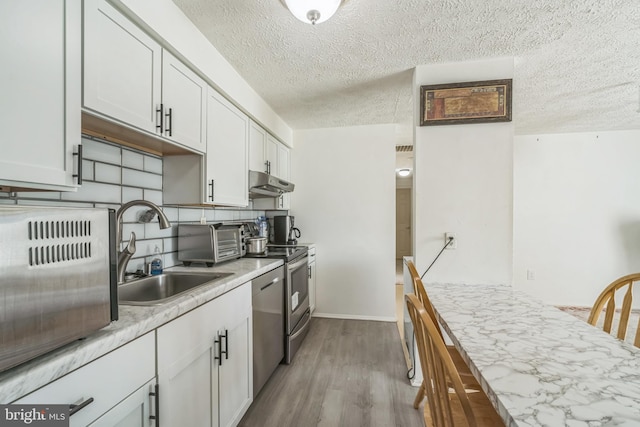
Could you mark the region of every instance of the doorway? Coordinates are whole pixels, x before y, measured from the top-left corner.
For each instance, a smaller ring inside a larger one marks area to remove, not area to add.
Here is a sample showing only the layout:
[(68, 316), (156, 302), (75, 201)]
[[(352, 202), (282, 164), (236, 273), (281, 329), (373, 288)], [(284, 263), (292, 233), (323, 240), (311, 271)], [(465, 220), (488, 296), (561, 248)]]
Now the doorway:
[(402, 261), (403, 257), (412, 255), (412, 229), (411, 225), (412, 215), (412, 188), (396, 188), (396, 260)]
[(413, 182), (413, 163), (414, 159), (413, 150), (413, 145), (396, 145), (396, 249), (395, 253), (396, 261), (396, 284), (403, 284), (403, 274), (402, 261), (404, 256), (412, 256), (413, 241), (412, 222), (412, 204)]
[(413, 243), (412, 220), (413, 172), (413, 145), (398, 145), (396, 148), (396, 248), (395, 252), (396, 278), (395, 282), (396, 312), (397, 323), (408, 368), (411, 368), (411, 363), (405, 343), (404, 334), (404, 298), (403, 257), (412, 256)]

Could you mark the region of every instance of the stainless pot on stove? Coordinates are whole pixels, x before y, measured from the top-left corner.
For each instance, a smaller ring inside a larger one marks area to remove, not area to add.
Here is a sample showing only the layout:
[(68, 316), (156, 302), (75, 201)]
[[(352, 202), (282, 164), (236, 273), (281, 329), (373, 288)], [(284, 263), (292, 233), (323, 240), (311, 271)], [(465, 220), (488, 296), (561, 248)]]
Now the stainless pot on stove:
[(245, 240), (246, 248), (246, 252), (249, 254), (261, 254), (265, 252), (267, 248), (267, 237), (250, 237)]

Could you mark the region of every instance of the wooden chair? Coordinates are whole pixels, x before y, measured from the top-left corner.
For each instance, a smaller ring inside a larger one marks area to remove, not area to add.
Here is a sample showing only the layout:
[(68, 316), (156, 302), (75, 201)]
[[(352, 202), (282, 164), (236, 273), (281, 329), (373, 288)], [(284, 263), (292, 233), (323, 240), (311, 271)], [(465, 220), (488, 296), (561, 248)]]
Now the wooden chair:
[(490, 427), (505, 426), (503, 422), (483, 392), (468, 393), (440, 333), (439, 328), (431, 319), (424, 307), (415, 294), (407, 294), (405, 298), (410, 316), (413, 324), (424, 375), (425, 392), (427, 399), (424, 409), (424, 421), (426, 426), (441, 427), (454, 427), (459, 426), (478, 427), (485, 426)]
[[(456, 368), (462, 379), (463, 383), (468, 391), (480, 391), (481, 387), (471, 372), (468, 366), (456, 348), (452, 345), (445, 345)], [(412, 261), (407, 261), (407, 266), (413, 282), (414, 293), (418, 298), (433, 323), (438, 325), (436, 314), (427, 294), (422, 281)], [(425, 384), (423, 380), (414, 401), (414, 408), (418, 409), (421, 402), (425, 396)], [(437, 330), (443, 342), (444, 338), (439, 326)]]
[[(592, 308), (588, 319), (588, 323), (596, 327), (599, 317), (605, 307), (605, 314), (603, 326), (603, 330), (608, 333), (612, 333), (612, 328), (614, 325), (614, 316), (616, 313), (616, 295), (620, 296), (624, 292), (622, 302), (622, 306), (619, 312), (619, 320), (617, 323), (617, 330), (616, 337), (621, 340), (625, 341), (630, 316), (632, 308), (633, 294), (633, 290), (634, 282), (640, 281), (640, 273), (629, 274), (616, 280), (605, 288), (603, 292), (597, 298)], [(633, 344), (637, 347), (640, 347), (640, 320), (639, 320)]]

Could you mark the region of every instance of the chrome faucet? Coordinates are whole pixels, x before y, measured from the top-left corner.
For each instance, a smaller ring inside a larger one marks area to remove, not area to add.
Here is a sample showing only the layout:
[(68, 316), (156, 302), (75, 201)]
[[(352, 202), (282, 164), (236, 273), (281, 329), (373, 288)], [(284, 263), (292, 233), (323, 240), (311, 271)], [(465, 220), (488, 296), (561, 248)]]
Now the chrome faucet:
[(116, 213), (116, 222), (117, 226), (116, 231), (117, 259), (117, 283), (120, 284), (125, 282), (125, 273), (127, 265), (130, 259), (136, 251), (136, 236), (134, 232), (131, 232), (129, 242), (123, 251), (120, 250), (120, 246), (122, 237), (123, 229), (122, 219), (124, 211), (133, 206), (139, 205), (149, 207), (151, 211), (155, 212), (158, 216), (159, 225), (161, 229), (169, 228), (171, 225), (165, 214), (163, 212), (158, 206), (151, 202), (144, 200), (133, 200), (121, 206)]

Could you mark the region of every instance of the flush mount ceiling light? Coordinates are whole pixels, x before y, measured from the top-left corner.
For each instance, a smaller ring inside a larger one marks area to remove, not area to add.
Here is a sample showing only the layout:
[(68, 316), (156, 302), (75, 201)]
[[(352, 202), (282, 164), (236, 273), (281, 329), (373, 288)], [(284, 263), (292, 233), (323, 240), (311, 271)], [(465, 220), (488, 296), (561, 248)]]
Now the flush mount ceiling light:
[(321, 23), (327, 20), (334, 15), (343, 0), (285, 0), (286, 5), (292, 14), (298, 19), (303, 22), (308, 23), (313, 25)]
[(398, 170), (398, 175), (402, 177), (405, 177), (409, 175), (411, 171), (412, 170), (407, 168), (403, 168)]

